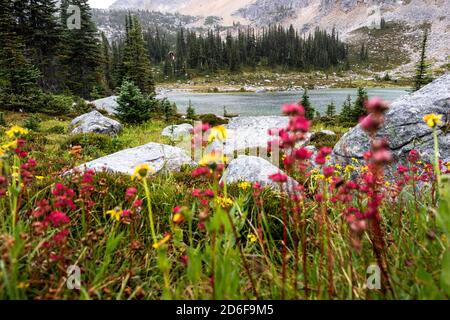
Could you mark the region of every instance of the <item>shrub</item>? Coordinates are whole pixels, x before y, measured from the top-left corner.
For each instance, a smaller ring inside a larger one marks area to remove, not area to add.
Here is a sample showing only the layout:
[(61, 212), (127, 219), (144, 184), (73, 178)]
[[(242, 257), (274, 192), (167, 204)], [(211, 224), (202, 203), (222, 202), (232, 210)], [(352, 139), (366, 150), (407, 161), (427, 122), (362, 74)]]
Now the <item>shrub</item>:
[(340, 139), (339, 135), (327, 135), (327, 134), (320, 132), (316, 132), (318, 133), (315, 133), (309, 143), (319, 149), (323, 147), (328, 147), (333, 148), (339, 140)]
[(95, 109), (94, 105), (93, 105), (89, 103), (85, 100), (81, 98), (76, 98), (75, 102), (72, 108), (72, 112), (77, 115), (88, 113)]
[(55, 126), (51, 127), (45, 131), (47, 132), (45, 133), (54, 134), (62, 134), (66, 133), (66, 127), (61, 125), (57, 125)]
[(101, 134), (91, 133), (82, 133), (78, 134), (69, 136), (63, 146), (65, 149), (69, 149), (75, 146), (81, 146), (83, 149), (83, 154), (87, 156), (93, 157), (97, 157), (116, 152), (120, 147), (118, 144), (116, 139), (112, 139), (110, 136)]
[(218, 125), (227, 124), (229, 120), (223, 119), (213, 114), (203, 114), (198, 116), (198, 119), (204, 123), (207, 123), (212, 126), (216, 126)]
[(0, 96), (0, 105), (6, 110), (25, 112), (30, 112), (34, 113), (37, 112), (55, 116), (68, 114), (71, 110), (73, 101), (71, 97), (63, 95), (56, 95), (45, 93), (41, 91), (36, 91), (28, 95), (24, 95), (4, 94)]
[(35, 131), (39, 131), (41, 120), (37, 115), (33, 114), (32, 114), (27, 118), (26, 118), (23, 124), (24, 127), (30, 130)]

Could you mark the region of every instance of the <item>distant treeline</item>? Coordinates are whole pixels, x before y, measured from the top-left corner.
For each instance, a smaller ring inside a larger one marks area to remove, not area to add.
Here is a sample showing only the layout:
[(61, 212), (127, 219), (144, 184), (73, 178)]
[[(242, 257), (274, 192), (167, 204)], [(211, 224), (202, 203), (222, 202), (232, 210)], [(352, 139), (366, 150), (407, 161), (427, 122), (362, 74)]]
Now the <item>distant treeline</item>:
[(229, 30), (224, 38), (218, 30), (211, 30), (203, 34), (186, 29), (180, 29), (177, 33), (175, 43), (171, 43), (171, 37), (157, 30), (146, 33), (144, 37), (147, 44), (149, 55), (152, 62), (156, 64), (163, 63), (165, 76), (183, 76), (187, 69), (210, 72), (214, 72), (218, 70), (227, 70), (233, 72), (239, 71), (243, 67), (254, 68), (258, 66), (273, 68), (280, 67), (291, 70), (303, 70), (328, 69), (346, 61), (348, 50), (346, 44), (340, 41), (338, 33), (334, 29), (329, 33), (318, 28), (307, 36), (301, 35), (291, 25), (288, 29), (281, 26), (274, 26), (257, 31), (253, 28), (240, 29), (234, 36)]

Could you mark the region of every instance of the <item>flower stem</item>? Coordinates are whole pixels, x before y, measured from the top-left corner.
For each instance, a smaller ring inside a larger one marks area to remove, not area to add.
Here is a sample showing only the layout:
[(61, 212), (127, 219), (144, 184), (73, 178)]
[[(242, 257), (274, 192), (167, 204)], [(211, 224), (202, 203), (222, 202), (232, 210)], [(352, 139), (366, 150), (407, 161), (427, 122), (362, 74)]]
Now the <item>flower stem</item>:
[(146, 196), (147, 202), (148, 212), (150, 224), (151, 233), (153, 241), (153, 244), (155, 245), (157, 244), (157, 240), (155, 230), (154, 224), (152, 207), (150, 191), (148, 185), (147, 179), (145, 177), (143, 180), (143, 184)]

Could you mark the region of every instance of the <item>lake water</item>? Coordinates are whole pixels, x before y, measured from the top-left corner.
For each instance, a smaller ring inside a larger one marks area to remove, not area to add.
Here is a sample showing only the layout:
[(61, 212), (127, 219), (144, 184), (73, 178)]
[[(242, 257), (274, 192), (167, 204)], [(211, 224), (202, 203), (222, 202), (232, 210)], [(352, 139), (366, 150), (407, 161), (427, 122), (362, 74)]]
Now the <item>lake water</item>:
[[(301, 98), (302, 92), (275, 92), (253, 93), (199, 93), (175, 91), (165, 92), (161, 97), (166, 97), (172, 102), (176, 102), (179, 112), (185, 113), (190, 100), (197, 114), (212, 113), (219, 115), (223, 115), (224, 105), (229, 113), (234, 113), (244, 116), (280, 115), (282, 104), (298, 102)], [(349, 94), (354, 102), (357, 95), (357, 89), (319, 89), (317, 90), (309, 90), (310, 101), (317, 111), (324, 114), (329, 103), (333, 101), (335, 103), (338, 113), (341, 109), (342, 105)], [(373, 88), (368, 90), (369, 97), (379, 97), (390, 102), (403, 95), (408, 94), (405, 88), (386, 89), (384, 88)]]

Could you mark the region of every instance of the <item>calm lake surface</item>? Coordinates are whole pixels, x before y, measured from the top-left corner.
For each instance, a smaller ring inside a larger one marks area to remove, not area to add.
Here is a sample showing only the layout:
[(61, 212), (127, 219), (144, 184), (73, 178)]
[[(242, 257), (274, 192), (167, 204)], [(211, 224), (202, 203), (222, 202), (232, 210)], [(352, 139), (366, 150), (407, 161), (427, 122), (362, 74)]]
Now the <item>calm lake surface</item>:
[[(226, 107), (228, 113), (235, 113), (244, 116), (280, 115), (282, 104), (298, 102), (301, 98), (302, 92), (275, 92), (253, 93), (199, 93), (175, 91), (169, 91), (162, 94), (158, 97), (166, 97), (172, 102), (176, 102), (179, 112), (184, 113), (190, 101), (194, 107), (197, 114), (212, 113), (219, 115), (223, 115), (224, 107)], [(357, 93), (357, 89), (320, 89), (318, 90), (309, 90), (308, 93), (313, 106), (322, 114), (325, 113), (327, 105), (333, 101), (339, 113), (343, 103), (349, 94), (354, 102)], [(379, 97), (389, 102), (391, 102), (397, 98), (408, 93), (405, 88), (386, 89), (384, 88), (373, 88), (368, 90), (369, 97)]]

